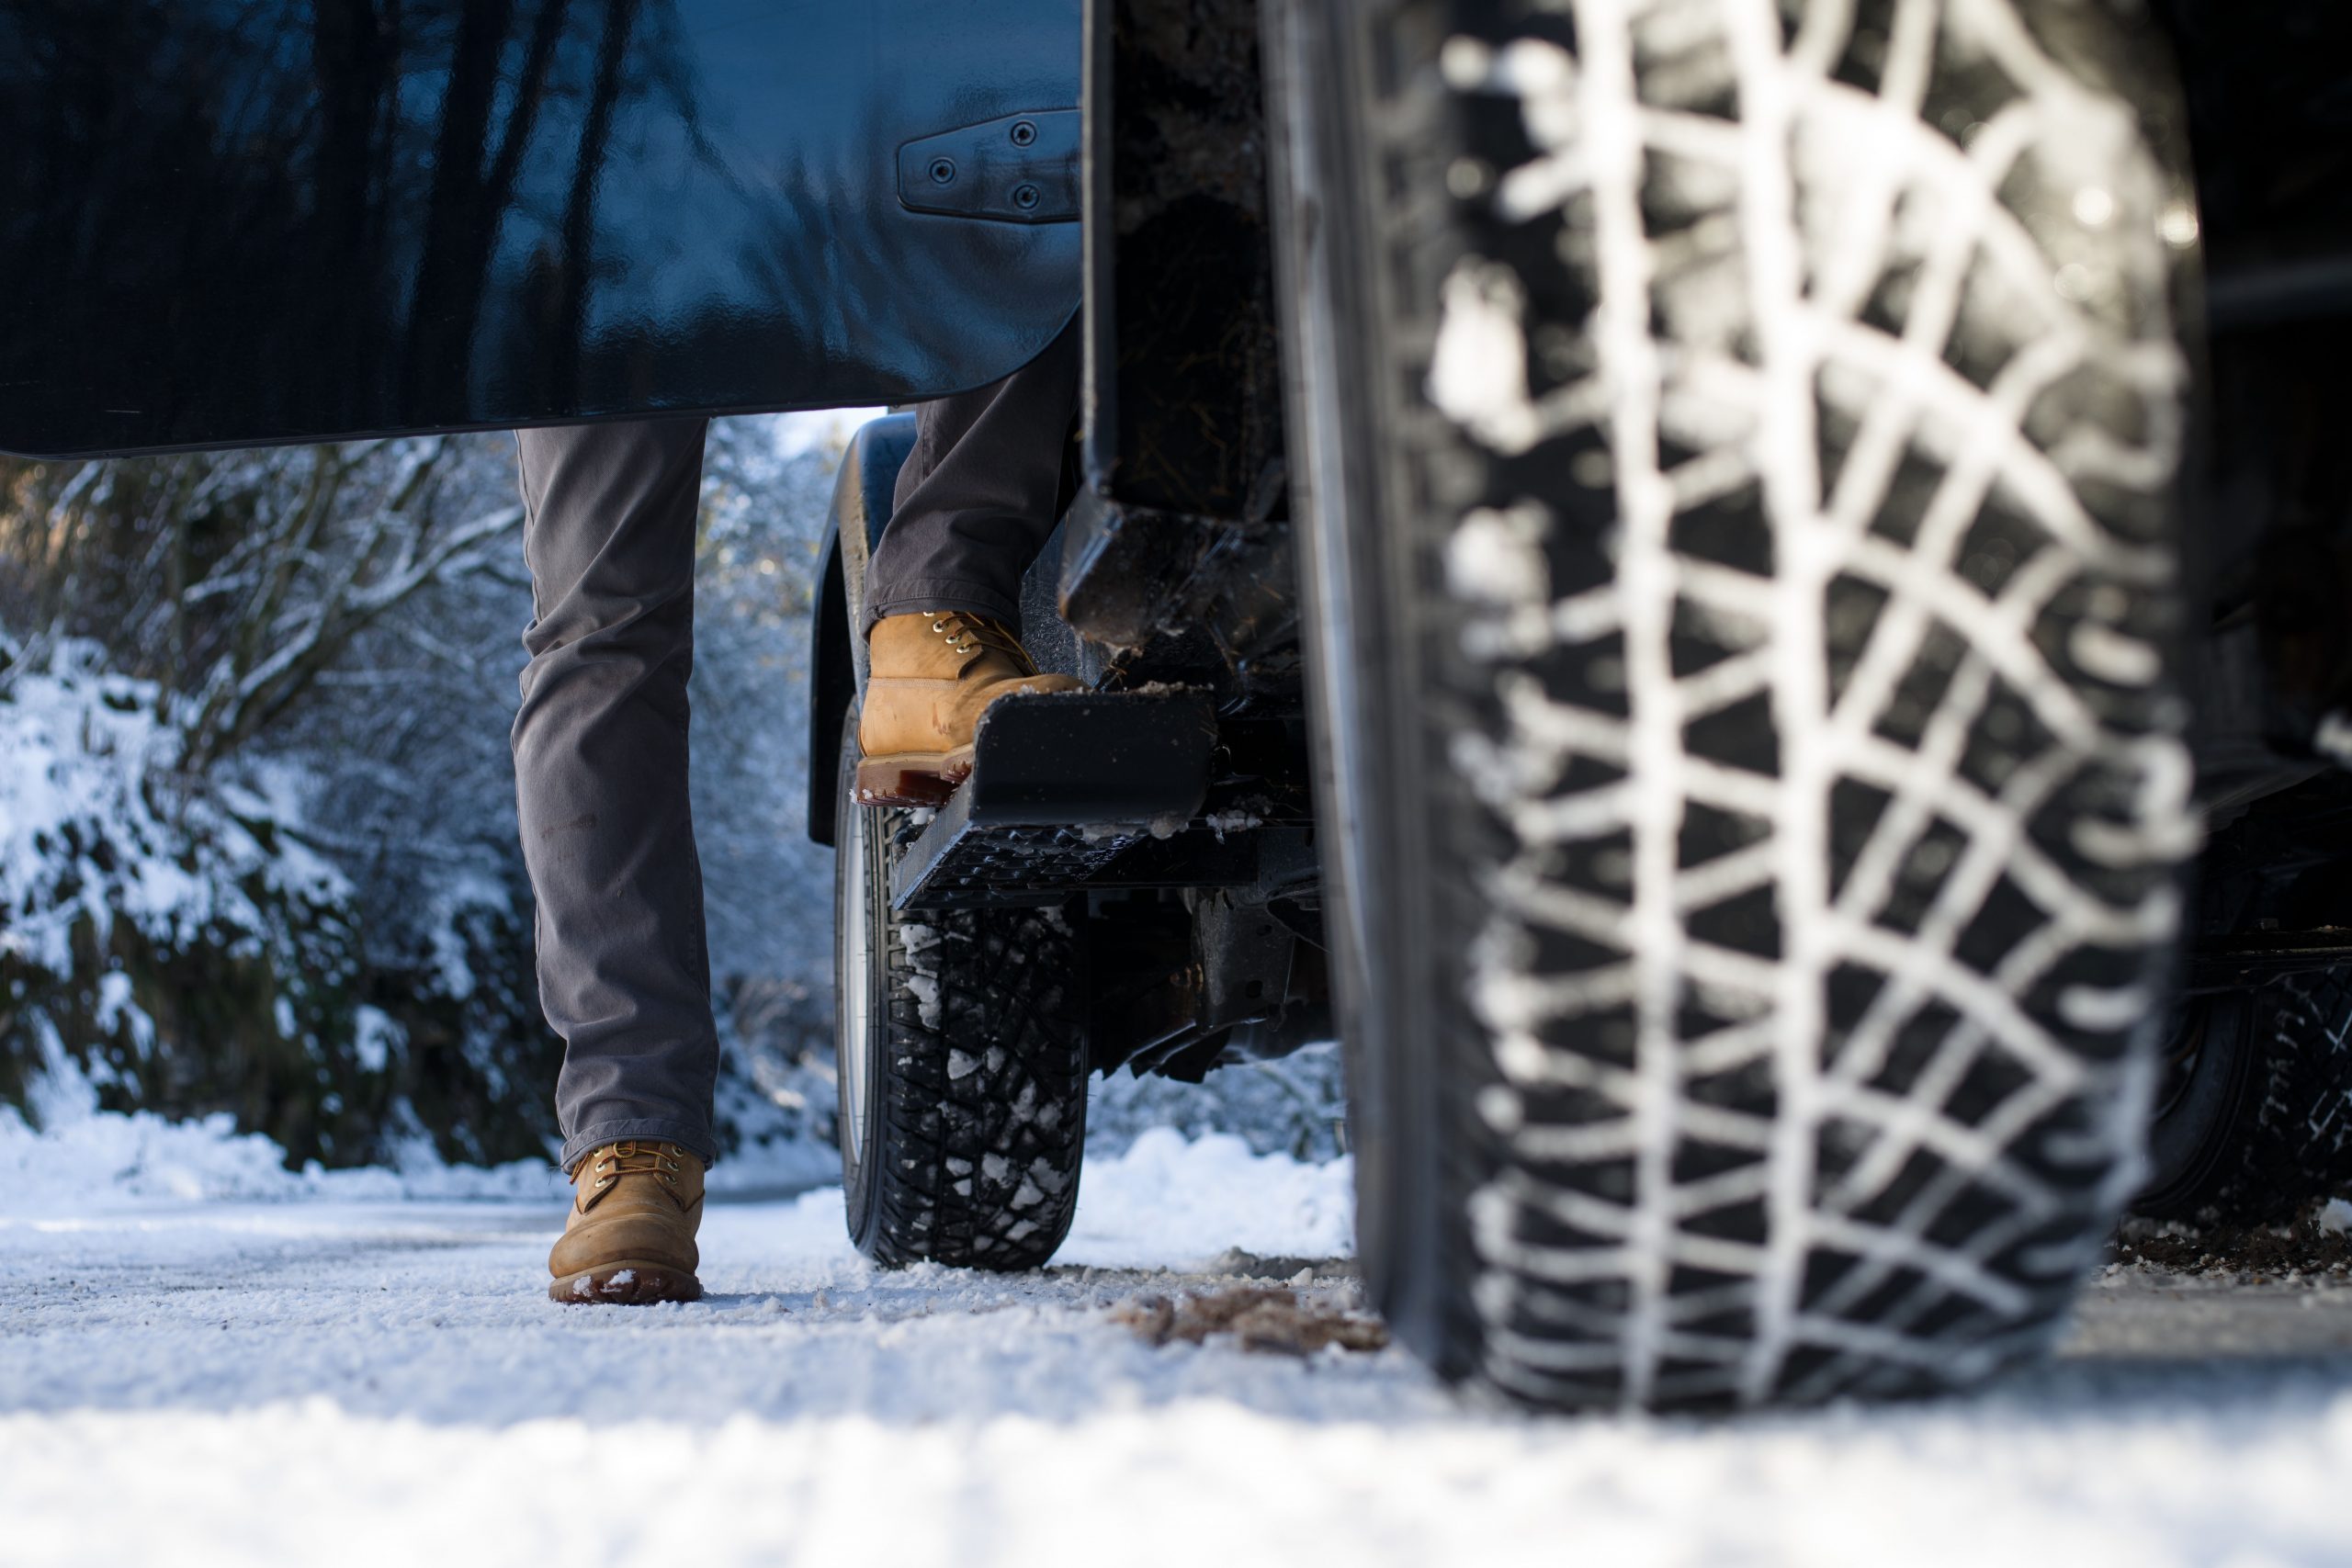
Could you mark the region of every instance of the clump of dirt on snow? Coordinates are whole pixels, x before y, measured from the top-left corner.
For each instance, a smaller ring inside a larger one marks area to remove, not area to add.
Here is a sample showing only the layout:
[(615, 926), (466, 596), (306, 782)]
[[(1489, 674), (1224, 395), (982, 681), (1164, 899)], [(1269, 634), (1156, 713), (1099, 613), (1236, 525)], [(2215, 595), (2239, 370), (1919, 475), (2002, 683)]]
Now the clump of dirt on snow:
[(2183, 1223), (2129, 1219), (2119, 1230), (2113, 1241), (2113, 1260), (2177, 1273), (2254, 1278), (2352, 1276), (2352, 1233), (2346, 1224), (2352, 1206), (2323, 1201), (2288, 1224), (2245, 1227), (2198, 1226)]
[(1244, 1351), (1306, 1356), (1335, 1345), (1348, 1351), (1374, 1351), (1387, 1346), (1386, 1328), (1374, 1318), (1304, 1301), (1293, 1291), (1254, 1286), (1237, 1286), (1205, 1292), (1142, 1296), (1112, 1308), (1108, 1315), (1156, 1347), (1178, 1340), (1199, 1346), (1212, 1336), (1233, 1336)]

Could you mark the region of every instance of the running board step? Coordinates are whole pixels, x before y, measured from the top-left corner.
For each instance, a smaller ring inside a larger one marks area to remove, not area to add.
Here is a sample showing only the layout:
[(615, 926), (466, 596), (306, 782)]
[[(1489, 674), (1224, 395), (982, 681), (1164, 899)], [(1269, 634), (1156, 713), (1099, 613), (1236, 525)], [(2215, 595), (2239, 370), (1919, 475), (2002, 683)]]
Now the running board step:
[(892, 869), (892, 906), (899, 909), (1044, 898), (1093, 879), (1138, 842), (1181, 830), (1200, 812), (1207, 794), (1218, 728), (1208, 693), (1187, 688), (1161, 687), (1129, 693), (1078, 693), (1008, 696), (989, 705), (977, 728), (972, 772)]

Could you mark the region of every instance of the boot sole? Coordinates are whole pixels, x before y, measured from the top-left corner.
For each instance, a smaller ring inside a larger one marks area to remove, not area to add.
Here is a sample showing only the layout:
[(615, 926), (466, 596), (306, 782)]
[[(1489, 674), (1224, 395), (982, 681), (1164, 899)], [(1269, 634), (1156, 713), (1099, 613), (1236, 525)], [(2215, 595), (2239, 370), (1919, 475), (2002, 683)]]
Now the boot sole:
[(701, 1299), (703, 1290), (695, 1273), (665, 1264), (646, 1260), (625, 1259), (554, 1279), (548, 1289), (550, 1300), (566, 1304), (650, 1304), (668, 1302), (693, 1302)]
[(861, 807), (937, 807), (944, 804), (973, 770), (973, 748), (967, 745), (944, 753), (918, 752), (888, 753), (863, 759), (858, 764), (854, 790), (854, 801)]

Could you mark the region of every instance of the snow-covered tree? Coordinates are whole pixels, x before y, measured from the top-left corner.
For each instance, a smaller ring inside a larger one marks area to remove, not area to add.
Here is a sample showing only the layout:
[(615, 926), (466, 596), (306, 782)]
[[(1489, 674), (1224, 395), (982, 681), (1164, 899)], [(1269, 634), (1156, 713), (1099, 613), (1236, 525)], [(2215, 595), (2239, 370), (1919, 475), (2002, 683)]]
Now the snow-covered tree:
[[(0, 1098), (70, 1056), (114, 1102), (184, 1112), (229, 1108), (300, 1154), (359, 1158), (424, 1130), (451, 1156), (487, 1160), (535, 1151), (553, 1130), (548, 1095), (560, 1051), (537, 1014), (508, 743), (530, 603), (509, 436), (432, 437), (106, 463), (12, 466), (0, 472), (0, 722), (24, 758), (38, 682), (52, 752), (144, 803), (140, 853), (233, 881), (254, 868), (198, 843), (234, 823), (251, 844), (333, 872), (300, 919), (340, 932), (329, 1008), (284, 1030), (283, 995), (321, 981), (317, 946), (254, 944), (243, 926), (196, 942), (243, 946), (285, 973), (245, 988), (242, 1015), (172, 1002), (163, 976), (186, 950), (134, 920), (99, 931), (122, 888), (94, 897), (75, 856), (125, 833), (96, 819), (8, 840), (26, 859), (63, 874), (8, 886), (0, 941), (20, 1002), (0, 1013)], [(732, 1133), (749, 1138), (809, 1134), (829, 1116), (829, 865), (803, 835), (808, 620), (837, 442), (802, 423), (739, 419), (713, 426), (700, 538), (694, 750), (714, 970), (730, 1046), (724, 1109)], [(131, 702), (146, 718), (141, 747), (65, 758), (90, 727), (56, 723), (60, 704)], [(271, 1066), (225, 1043), (272, 1030), (298, 1043)], [(82, 921), (83, 937), (35, 952), (28, 935), (43, 919)]]

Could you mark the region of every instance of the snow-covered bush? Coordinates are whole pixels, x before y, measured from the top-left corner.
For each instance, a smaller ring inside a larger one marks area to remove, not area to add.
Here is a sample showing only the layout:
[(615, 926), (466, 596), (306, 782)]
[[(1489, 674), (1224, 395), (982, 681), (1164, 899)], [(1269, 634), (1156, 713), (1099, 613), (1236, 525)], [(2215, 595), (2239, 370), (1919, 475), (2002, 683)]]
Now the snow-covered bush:
[[(347, 879), (298, 840), (269, 798), (189, 771), (184, 706), (153, 682), (109, 672), (96, 645), (74, 639), (55, 644), (45, 668), (7, 670), (0, 688), (0, 1094), (22, 1100), (37, 1077), (73, 1066), (115, 1104), (188, 1112), (223, 1108), (290, 1145), (331, 1150), (341, 1128), (334, 1089), (358, 1066), (356, 986), (360, 971)], [(299, 1092), (314, 1080), (326, 1093)]]
[(101, 1108), (187, 1116), (223, 1112), (303, 1158), (376, 1160), (413, 1123), (441, 1127), (450, 1155), (479, 1162), (544, 1153), (553, 1058), (528, 986), (528, 949), (509, 889), (482, 880), (445, 888), (409, 954), (370, 949), (358, 886), (309, 841), (300, 777), (286, 766), (190, 768), (186, 701), (151, 682), (109, 671), (92, 643), (57, 643), (45, 668), (0, 671), (0, 1098), (41, 1114), (43, 1079), (88, 1083)]
[(1343, 1065), (1338, 1046), (1326, 1042), (1274, 1061), (1235, 1064), (1212, 1071), (1198, 1084), (1120, 1073), (1096, 1081), (1088, 1108), (1087, 1143), (1090, 1158), (1124, 1153), (1152, 1128), (1170, 1128), (1191, 1139), (1225, 1133), (1240, 1137), (1254, 1153), (1322, 1163), (1346, 1153)]
[(62, 1066), (86, 1077), (108, 1109), (227, 1114), (302, 1158), (377, 1159), (416, 1125), (429, 1125), (452, 1158), (545, 1156), (558, 1046), (538, 1017), (504, 740), (527, 598), (510, 440), (464, 436), (95, 464), (0, 465), (0, 738), (9, 762), (0, 835), (12, 852), (0, 934), (9, 968), (0, 1041), (0, 1097), (39, 1112), (33, 1079)]

